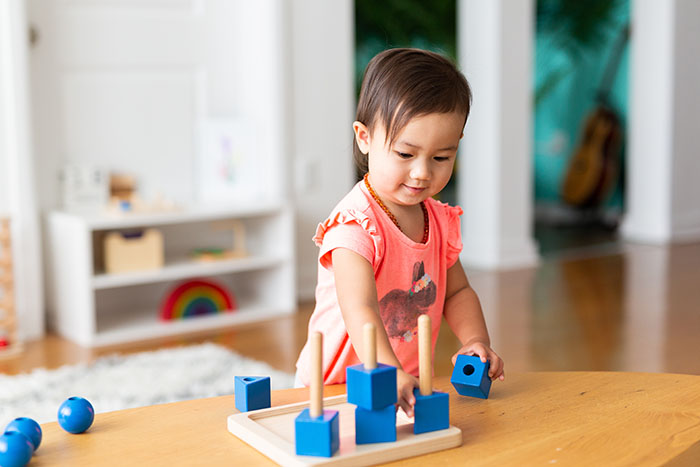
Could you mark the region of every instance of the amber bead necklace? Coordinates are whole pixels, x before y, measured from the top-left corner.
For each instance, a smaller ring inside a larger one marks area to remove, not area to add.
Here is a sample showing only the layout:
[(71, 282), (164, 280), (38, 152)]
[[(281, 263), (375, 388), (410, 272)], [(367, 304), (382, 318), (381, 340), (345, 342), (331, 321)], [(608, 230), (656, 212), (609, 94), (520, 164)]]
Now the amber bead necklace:
[[(378, 196), (370, 184), (368, 178), (368, 172), (364, 176), (364, 183), (369, 192), (372, 197), (382, 209), (401, 232), (403, 232), (396, 218)], [(427, 209), (423, 201), (420, 204), (423, 213), (424, 223), (424, 228), (423, 237), (420, 243), (427, 243), (429, 235), (429, 217)]]

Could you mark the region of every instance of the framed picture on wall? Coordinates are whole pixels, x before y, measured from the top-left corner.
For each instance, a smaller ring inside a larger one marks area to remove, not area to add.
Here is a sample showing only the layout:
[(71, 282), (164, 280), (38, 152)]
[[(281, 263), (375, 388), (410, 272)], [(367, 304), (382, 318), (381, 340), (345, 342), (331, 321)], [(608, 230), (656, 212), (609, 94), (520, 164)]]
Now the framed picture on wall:
[(252, 122), (242, 119), (206, 119), (200, 123), (199, 147), (195, 165), (195, 185), (198, 202), (212, 204), (232, 203), (237, 204), (254, 200), (262, 194), (260, 181), (262, 169), (256, 149), (257, 135), (255, 126)]

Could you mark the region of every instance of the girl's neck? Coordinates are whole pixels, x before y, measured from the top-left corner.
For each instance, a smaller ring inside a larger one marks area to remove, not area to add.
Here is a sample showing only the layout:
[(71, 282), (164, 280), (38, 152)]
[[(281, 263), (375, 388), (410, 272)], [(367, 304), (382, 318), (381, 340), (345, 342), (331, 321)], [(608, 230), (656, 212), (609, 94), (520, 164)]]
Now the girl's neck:
[(426, 243), (429, 235), (429, 217), (424, 202), (414, 205), (399, 205), (391, 203), (387, 204), (380, 195), (373, 188), (369, 179), (369, 173), (364, 176), (364, 184), (372, 197), (401, 232), (416, 243)]

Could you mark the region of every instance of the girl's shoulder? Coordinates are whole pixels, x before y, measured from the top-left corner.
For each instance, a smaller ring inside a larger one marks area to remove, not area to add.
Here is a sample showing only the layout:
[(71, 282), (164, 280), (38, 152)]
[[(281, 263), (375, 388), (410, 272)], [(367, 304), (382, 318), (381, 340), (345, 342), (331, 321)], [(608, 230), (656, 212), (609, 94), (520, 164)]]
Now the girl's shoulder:
[(463, 247), (461, 236), (461, 221), (460, 217), (463, 213), (461, 206), (453, 206), (431, 198), (426, 200), (426, 204), (436, 220), (438, 225), (438, 231), (444, 232), (444, 240), (447, 245), (446, 251), (448, 268), (456, 262)]
[(353, 187), (339, 202), (335, 207), (332, 212), (333, 213), (338, 211), (351, 209), (366, 212), (370, 210), (370, 203), (364, 191), (362, 182), (357, 182)]
[(447, 203), (442, 202), (433, 198), (428, 198), (425, 202), (426, 205), (438, 219), (445, 220), (449, 222), (455, 221), (459, 222), (459, 218), (463, 213), (461, 206), (453, 206)]
[(334, 208), (326, 219), (318, 225), (315, 236), (313, 238), (314, 242), (320, 246), (326, 233), (331, 229), (339, 225), (353, 225), (355, 224), (371, 236), (377, 236), (378, 232), (369, 201), (361, 188), (360, 181), (344, 197)]

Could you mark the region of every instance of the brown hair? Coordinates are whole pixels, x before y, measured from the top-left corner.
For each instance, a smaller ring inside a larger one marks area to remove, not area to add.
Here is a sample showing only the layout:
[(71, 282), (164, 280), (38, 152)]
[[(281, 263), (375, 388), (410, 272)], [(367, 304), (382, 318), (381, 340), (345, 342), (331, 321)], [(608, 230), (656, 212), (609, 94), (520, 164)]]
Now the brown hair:
[[(400, 131), (415, 117), (432, 113), (449, 113), (455, 111), (465, 113), (465, 125), (470, 110), (472, 94), (468, 83), (464, 76), (450, 60), (434, 52), (410, 48), (397, 48), (386, 50), (376, 55), (368, 64), (364, 74), (355, 120), (365, 124), (371, 134), (379, 118), (386, 130), (388, 143), (392, 144)], [(354, 160), (362, 176), (367, 170), (367, 155), (361, 152), (355, 140), (353, 147)]]

